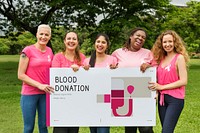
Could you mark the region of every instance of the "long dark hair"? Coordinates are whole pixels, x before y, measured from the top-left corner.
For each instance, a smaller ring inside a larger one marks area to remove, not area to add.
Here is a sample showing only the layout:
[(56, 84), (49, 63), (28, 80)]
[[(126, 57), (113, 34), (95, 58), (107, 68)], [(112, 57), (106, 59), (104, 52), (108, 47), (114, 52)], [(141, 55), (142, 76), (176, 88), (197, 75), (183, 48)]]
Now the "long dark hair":
[(123, 49), (125, 49), (130, 50), (131, 46), (130, 42), (131, 44), (131, 40), (130, 37), (134, 35), (136, 33), (134, 32), (140, 31), (144, 31), (147, 37), (147, 33), (143, 28), (139, 27), (135, 27), (137, 28), (134, 28), (131, 32), (129, 37), (125, 43), (124, 44)]
[[(90, 67), (94, 67), (95, 66), (96, 58), (96, 50), (94, 50), (94, 51), (91, 55), (89, 63)], [(104, 37), (106, 41), (108, 46), (110, 45), (110, 43), (108, 35), (104, 33), (99, 33), (96, 37), (94, 43), (95, 45), (96, 40), (101, 36), (103, 36)]]

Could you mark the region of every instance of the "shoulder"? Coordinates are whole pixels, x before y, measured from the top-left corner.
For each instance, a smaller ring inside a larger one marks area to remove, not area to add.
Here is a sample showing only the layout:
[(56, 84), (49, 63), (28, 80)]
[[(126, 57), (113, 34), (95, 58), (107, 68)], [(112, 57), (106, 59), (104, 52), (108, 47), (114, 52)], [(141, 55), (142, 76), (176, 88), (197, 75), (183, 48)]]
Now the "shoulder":
[(107, 55), (107, 58), (111, 59), (115, 59), (117, 58), (111, 55)]
[(144, 56), (145, 57), (149, 57), (153, 58), (152, 52), (148, 49), (144, 48), (142, 48), (137, 52), (140, 54)]
[(122, 48), (118, 48), (120, 49), (116, 49), (112, 54), (113, 55), (124, 52), (125, 50)]
[(116, 65), (117, 61), (117, 58), (113, 56), (109, 55), (108, 54), (107, 58), (111, 63), (115, 63)]
[(28, 45), (30, 46), (26, 46), (22, 51), (22, 53), (23, 53), (28, 57), (30, 58), (34, 53), (35, 52), (35, 48), (34, 45)]
[(60, 53), (56, 53), (55, 56), (64, 56), (62, 52), (58, 52)]
[(80, 56), (83, 61), (86, 57), (83, 53), (80, 53)]
[(121, 48), (116, 49), (114, 52), (124, 51), (123, 50), (122, 48)]
[(184, 56), (181, 54), (176, 55), (178, 56), (177, 59), (177, 61), (185, 61)]
[(34, 48), (34, 45), (28, 45), (30, 46), (26, 46), (22, 51), (26, 51), (31, 50)]
[(144, 48), (139, 49), (143, 52), (148, 53), (152, 52), (150, 50), (145, 48)]
[(61, 51), (60, 53), (56, 53), (54, 56), (54, 58), (59, 58), (64, 57), (63, 53)]
[(181, 67), (186, 65), (186, 62), (184, 56), (182, 54), (178, 54), (177, 57), (176, 61), (175, 59), (175, 64)]
[(83, 57), (87, 57), (82, 53), (80, 51), (80, 56)]
[(89, 65), (89, 63), (90, 57), (86, 58), (85, 57), (83, 64), (85, 65)]
[(87, 59), (86, 57), (84, 61), (86, 62), (89, 62), (90, 58), (89, 56)]
[(52, 49), (49, 47), (45, 48), (47, 49), (47, 54), (51, 54), (49, 55), (54, 56)]
[(52, 49), (51, 48), (47, 46), (47, 48), (46, 46), (47, 50), (52, 52)]

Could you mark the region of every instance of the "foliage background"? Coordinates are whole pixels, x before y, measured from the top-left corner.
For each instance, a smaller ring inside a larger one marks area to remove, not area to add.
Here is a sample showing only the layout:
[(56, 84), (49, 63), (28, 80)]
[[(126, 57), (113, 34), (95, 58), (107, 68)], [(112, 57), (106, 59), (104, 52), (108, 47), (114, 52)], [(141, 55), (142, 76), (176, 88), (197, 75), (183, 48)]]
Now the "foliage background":
[[(87, 55), (90, 55), (93, 48), (93, 40), (97, 33), (102, 32), (106, 33), (110, 38), (111, 44), (109, 53), (122, 46), (128, 37), (131, 30), (135, 27), (142, 27), (147, 30), (148, 36), (145, 47), (150, 49), (158, 35), (164, 30), (169, 29), (175, 30), (183, 39), (186, 42), (187, 48), (193, 58), (200, 58), (200, 46), (200, 41), (199, 37), (200, 31), (200, 2), (191, 1), (187, 3), (187, 7), (176, 7), (170, 4), (170, 0), (128, 0), (124, 1), (120, 0), (87, 0), (81, 1), (73, 0), (69, 1), (63, 0), (0, 0), (0, 31), (4, 32), (5, 36), (0, 36), (0, 92), (0, 133), (18, 133), (22, 132), (22, 115), (19, 103), (20, 99), (21, 83), (17, 78), (18, 55), (25, 46), (35, 43), (35, 37), (37, 26), (42, 23), (49, 24), (52, 28), (52, 38), (49, 44), (51, 46), (52, 44), (55, 53), (59, 52), (64, 47), (63, 40), (64, 36), (67, 31), (76, 31), (78, 34), (81, 47), (81, 51)], [(200, 61), (192, 59), (189, 71), (189, 79), (186, 92), (186, 99), (185, 106), (175, 131), (175, 133), (199, 133), (200, 131), (199, 127), (200, 123), (199, 119), (200, 115), (199, 108), (200, 108), (199, 97), (200, 94), (198, 90), (199, 89)], [(123, 127), (114, 127), (110, 129), (112, 133), (119, 133), (124, 131)], [(154, 129), (155, 133), (159, 133), (161, 129), (159, 121), (157, 117), (157, 125)], [(89, 132), (88, 127), (82, 127), (79, 133), (85, 133)], [(103, 19), (97, 21), (99, 15)], [(36, 124), (34, 132), (38, 132)], [(49, 128), (50, 133), (53, 128)]]
[(110, 53), (123, 45), (123, 44), (128, 38), (130, 31), (135, 27), (142, 27), (147, 30), (148, 36), (145, 47), (150, 49), (158, 35), (164, 30), (169, 29), (175, 30), (183, 39), (186, 43), (188, 51), (194, 56), (200, 52), (200, 46), (199, 48), (200, 41), (199, 37), (200, 31), (200, 2), (194, 1), (187, 2), (187, 7), (177, 7), (170, 4), (170, 0), (133, 0), (135, 1), (129, 0), (124, 1), (118, 0), (104, 0), (100, 1), (96, 0), (87, 0), (81, 1), (73, 0), (69, 1), (61, 0), (43, 0), (39, 1), (35, 0), (6, 0), (8, 1), (0, 0), (0, 30), (6, 33), (3, 37), (0, 38), (0, 54), (19, 54), (22, 48), (35, 42), (35, 38), (36, 30), (38, 25), (44, 23), (49, 24), (53, 29), (51, 41), (49, 43), (50, 47), (52, 44), (55, 53), (63, 49), (63, 40), (64, 36), (67, 31), (75, 31), (79, 34), (81, 49), (86, 55), (90, 55), (93, 48), (93, 41), (98, 32), (105, 32), (110, 38), (111, 44), (110, 49)]

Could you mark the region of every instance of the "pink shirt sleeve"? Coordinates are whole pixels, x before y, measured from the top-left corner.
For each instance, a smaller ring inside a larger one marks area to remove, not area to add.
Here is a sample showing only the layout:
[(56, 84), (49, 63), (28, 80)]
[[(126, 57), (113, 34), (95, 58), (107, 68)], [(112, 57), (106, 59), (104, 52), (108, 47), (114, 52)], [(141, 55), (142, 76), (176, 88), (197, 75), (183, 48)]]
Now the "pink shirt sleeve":
[(113, 56), (113, 62), (112, 63), (113, 65), (117, 65), (118, 61), (117, 63), (117, 58), (116, 57), (111, 55), (112, 58)]
[(117, 63), (118, 61), (118, 57), (117, 59), (116, 52), (117, 54), (116, 50), (110, 55), (113, 56), (116, 60)]
[(59, 53), (55, 55), (52, 61), (52, 63), (51, 67), (61, 67), (61, 58), (60, 53)]
[(81, 65), (84, 65), (84, 61), (86, 58), (86, 56), (82, 53), (80, 53), (81, 61)]
[(84, 66), (90, 65), (89, 64), (90, 57), (88, 58), (86, 58), (83, 63)]
[(30, 51), (31, 51), (30, 47), (31, 48), (30, 46), (26, 47), (22, 50), (22, 52), (23, 54), (24, 52), (29, 59), (31, 55)]

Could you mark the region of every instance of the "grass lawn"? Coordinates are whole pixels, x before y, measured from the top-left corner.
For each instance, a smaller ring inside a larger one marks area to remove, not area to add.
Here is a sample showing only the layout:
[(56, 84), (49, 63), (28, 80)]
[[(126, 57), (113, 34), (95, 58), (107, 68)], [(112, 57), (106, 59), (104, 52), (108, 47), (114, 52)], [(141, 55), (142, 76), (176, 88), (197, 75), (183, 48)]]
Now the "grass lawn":
[[(20, 99), (21, 83), (22, 82), (17, 79), (17, 71), (19, 56), (17, 55), (13, 56), (7, 55), (0, 55), (0, 133), (22, 133), (23, 128), (23, 124), (21, 111), (20, 106)], [(199, 133), (200, 131), (199, 124), (200, 126), (200, 103), (199, 99), (200, 93), (199, 88), (200, 90), (200, 82), (199, 78), (200, 72), (200, 60), (198, 59), (193, 59), (190, 64), (191, 64), (189, 71), (188, 86), (187, 84), (186, 91), (185, 106), (181, 115), (178, 123), (176, 127), (175, 133)], [(124, 128), (122, 127), (112, 127), (111, 129), (111, 133), (124, 133)], [(160, 133), (161, 132), (161, 128), (159, 120), (157, 115), (157, 124), (154, 128), (154, 132), (156, 133)], [(82, 133), (89, 133), (89, 128), (87, 127), (81, 127), (79, 132)], [(36, 123), (34, 133), (38, 133), (37, 125)], [(49, 128), (49, 132), (51, 133), (53, 128)]]

